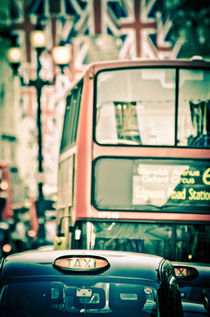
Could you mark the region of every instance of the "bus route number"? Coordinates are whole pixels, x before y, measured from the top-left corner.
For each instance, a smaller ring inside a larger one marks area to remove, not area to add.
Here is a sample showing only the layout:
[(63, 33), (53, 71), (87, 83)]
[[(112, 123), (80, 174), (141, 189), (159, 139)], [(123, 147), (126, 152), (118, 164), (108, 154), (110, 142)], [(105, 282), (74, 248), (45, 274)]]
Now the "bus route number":
[(118, 219), (119, 217), (119, 213), (117, 212), (99, 212), (98, 214), (99, 218), (104, 219)]

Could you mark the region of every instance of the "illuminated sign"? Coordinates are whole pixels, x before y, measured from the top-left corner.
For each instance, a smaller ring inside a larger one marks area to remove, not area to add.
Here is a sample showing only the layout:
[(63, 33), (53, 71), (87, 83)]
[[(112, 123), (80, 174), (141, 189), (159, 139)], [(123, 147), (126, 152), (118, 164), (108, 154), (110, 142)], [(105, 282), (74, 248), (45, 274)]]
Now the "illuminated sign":
[(55, 260), (54, 264), (55, 268), (67, 271), (80, 272), (95, 272), (103, 270), (106, 270), (109, 266), (109, 262), (105, 259), (101, 257), (89, 256), (63, 256), (65, 257), (60, 257)]
[(180, 161), (176, 164), (171, 164), (171, 161), (167, 161), (163, 165), (163, 161), (157, 160), (154, 165), (154, 161), (151, 163), (145, 163), (139, 160), (136, 160), (134, 168), (132, 181), (133, 181), (132, 201), (133, 205), (142, 205), (149, 204), (158, 206), (162, 206), (166, 204), (172, 204), (193, 205), (198, 204), (204, 206), (209, 206), (210, 198), (210, 168), (206, 166), (206, 162), (199, 163), (195, 161), (191, 161), (187, 164), (181, 165)]
[(178, 266), (174, 265), (174, 269), (176, 277), (179, 279), (191, 279), (189, 280), (195, 279), (198, 275), (199, 274), (195, 267)]
[(210, 168), (206, 169), (206, 170), (203, 175), (203, 183), (207, 185), (210, 185)]

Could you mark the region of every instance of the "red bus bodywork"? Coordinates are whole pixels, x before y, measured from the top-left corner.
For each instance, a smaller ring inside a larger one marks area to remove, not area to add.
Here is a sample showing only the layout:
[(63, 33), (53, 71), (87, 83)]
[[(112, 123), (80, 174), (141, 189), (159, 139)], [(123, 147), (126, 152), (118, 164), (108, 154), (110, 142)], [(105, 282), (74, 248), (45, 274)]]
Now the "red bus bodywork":
[[(59, 164), (63, 162), (70, 156), (74, 156), (72, 171), (72, 178), (73, 182), (72, 195), (72, 204), (63, 208), (58, 207), (58, 222), (65, 217), (70, 219), (68, 223), (73, 228), (78, 220), (91, 220), (95, 219), (119, 221), (150, 221), (154, 222), (159, 221), (187, 223), (209, 223), (210, 219), (210, 213), (204, 213), (200, 212), (196, 213), (186, 212), (174, 212), (136, 211), (116, 210), (99, 210), (94, 207), (92, 203), (92, 188), (93, 184), (92, 175), (93, 162), (98, 158), (103, 157), (143, 158), (162, 159), (164, 158), (182, 160), (186, 159), (195, 160), (210, 160), (210, 148), (204, 148), (175, 147), (169, 146), (128, 146), (102, 145), (94, 141), (94, 110), (95, 86), (95, 77), (97, 73), (103, 70), (108, 69), (140, 67), (189, 67), (194, 69), (199, 68), (203, 69), (204, 67), (209, 69), (209, 63), (201, 61), (167, 60), (135, 60), (133, 61), (119, 61), (95, 63), (89, 66), (82, 77), (83, 79), (83, 88), (80, 105), (80, 110), (76, 143), (64, 151), (60, 153)], [(64, 189), (64, 184), (61, 190), (58, 185), (58, 193)], [(71, 243), (67, 242), (67, 247), (71, 247)], [(69, 232), (68, 226), (63, 230)]]
[(6, 163), (1, 161), (0, 164), (1, 175), (2, 177), (0, 179), (0, 201), (1, 203), (0, 208), (1, 218), (4, 219), (8, 219), (12, 217), (12, 201), (11, 182), (10, 177), (9, 168)]
[[(92, 161), (101, 156), (146, 157), (162, 158), (164, 157), (171, 158), (210, 159), (210, 149), (206, 149), (161, 147), (127, 147), (103, 146), (96, 144), (93, 140), (93, 119), (94, 79), (94, 74), (106, 68), (112, 69), (118, 67), (133, 67), (141, 65), (144, 66), (166, 66), (170, 65), (171, 67), (180, 65), (180, 61), (148, 61), (144, 62), (138, 61), (131, 61), (123, 62), (119, 61), (110, 63), (99, 63), (90, 67), (85, 74), (84, 90), (81, 102), (81, 114), (78, 129), (77, 152), (75, 166), (76, 170), (75, 177), (75, 211), (76, 219), (83, 218), (92, 218), (98, 217), (98, 211), (91, 205), (91, 189)], [(117, 216), (121, 219), (130, 219), (137, 220), (141, 219), (148, 220), (162, 220), (169, 220), (173, 221), (177, 220), (184, 221), (210, 221), (210, 214), (199, 214), (193, 215), (189, 213), (160, 213), (152, 212), (148, 213), (142, 212), (133, 212), (119, 211)], [(100, 217), (105, 218), (112, 218), (111, 212), (104, 211), (100, 211)], [(189, 63), (182, 61), (181, 66), (189, 66)], [(194, 61), (194, 67), (201, 65), (202, 63)]]

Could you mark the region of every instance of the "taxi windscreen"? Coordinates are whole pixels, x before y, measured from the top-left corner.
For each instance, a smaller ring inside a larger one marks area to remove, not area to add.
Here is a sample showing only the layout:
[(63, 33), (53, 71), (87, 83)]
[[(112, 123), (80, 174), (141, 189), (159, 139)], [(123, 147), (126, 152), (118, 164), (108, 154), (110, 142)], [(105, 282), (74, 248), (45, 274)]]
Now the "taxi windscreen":
[(7, 316), (65, 316), (69, 313), (69, 316), (121, 316), (122, 312), (132, 312), (136, 316), (141, 316), (143, 313), (147, 313), (147, 316), (157, 316), (157, 293), (158, 285), (150, 282), (143, 282), (142, 284), (128, 283), (121, 280), (106, 280), (100, 279), (100, 283), (89, 277), (80, 276), (76, 278), (72, 277), (63, 279), (47, 279), (44, 281), (39, 281), (39, 279), (22, 282), (15, 281), (4, 285), (1, 289), (0, 296), (0, 309), (2, 317)]

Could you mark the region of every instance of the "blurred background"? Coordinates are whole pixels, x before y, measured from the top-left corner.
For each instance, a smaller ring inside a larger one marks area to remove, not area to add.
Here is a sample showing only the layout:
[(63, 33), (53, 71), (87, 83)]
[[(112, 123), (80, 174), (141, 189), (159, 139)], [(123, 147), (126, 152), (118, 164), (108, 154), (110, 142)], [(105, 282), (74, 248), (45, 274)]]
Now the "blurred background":
[[(57, 189), (57, 162), (64, 111), (65, 96), (71, 85), (91, 62), (96, 61), (143, 58), (156, 59), (192, 58), (192, 56), (199, 56), (205, 59), (210, 59), (210, 9), (209, 0), (52, 0), (1, 0), (0, 13), (0, 232), (1, 254), (33, 248), (52, 243), (55, 235), (55, 213)], [(37, 236), (40, 225), (45, 225), (46, 237)]]

